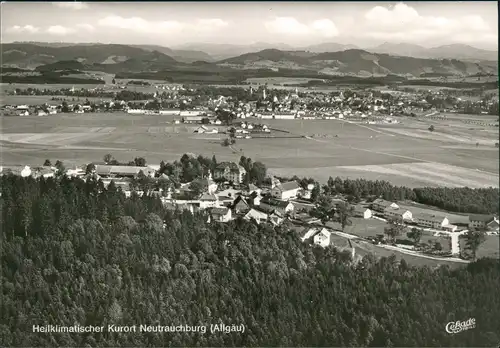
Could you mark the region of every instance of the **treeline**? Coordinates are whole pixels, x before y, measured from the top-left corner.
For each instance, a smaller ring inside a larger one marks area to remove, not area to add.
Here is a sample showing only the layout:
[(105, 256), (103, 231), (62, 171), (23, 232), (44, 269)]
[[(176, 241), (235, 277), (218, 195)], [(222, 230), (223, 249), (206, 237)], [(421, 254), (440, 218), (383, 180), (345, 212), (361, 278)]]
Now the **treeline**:
[(493, 89), (498, 89), (498, 81), (490, 82), (468, 82), (464, 81), (458, 82), (450, 82), (434, 81), (426, 79), (414, 79), (412, 80), (408, 80), (403, 83), (406, 85), (433, 86), (438, 87), (446, 87), (460, 89), (464, 88), (470, 89), (474, 88)]
[[(499, 188), (479, 188), (475, 189), (466, 187), (452, 188), (433, 187), (415, 188), (410, 188), (402, 186), (394, 186), (390, 182), (378, 180), (374, 181), (362, 179), (343, 179), (337, 176), (334, 180), (331, 176), (326, 184), (322, 186), (324, 193), (333, 195), (338, 194), (347, 195), (354, 202), (361, 200), (363, 198), (374, 199), (380, 197), (386, 200), (393, 201), (398, 201), (409, 200), (454, 212), (466, 213), (489, 214), (497, 214), (499, 210)], [(314, 179), (301, 179), (296, 176), (291, 179), (298, 180), (308, 180), (314, 182)]]
[[(207, 177), (214, 174), (215, 169), (220, 162), (217, 161), (215, 155), (211, 158), (200, 155), (196, 157), (188, 154), (184, 154), (179, 161), (175, 161), (171, 163), (165, 163), (163, 160), (160, 164), (159, 175), (163, 174), (168, 175), (171, 180), (176, 183), (187, 183), (199, 178)], [(265, 165), (258, 161), (253, 162), (251, 159), (244, 156), (241, 156), (239, 163), (246, 171), (247, 173), (244, 178), (243, 184), (250, 184), (248, 183), (260, 184), (264, 182), (267, 174), (267, 169)]]
[(35, 75), (28, 76), (10, 75), (0, 75), (0, 83), (9, 83), (32, 84), (105, 84), (105, 81), (97, 79), (87, 78), (71, 77), (65, 76), (55, 73), (49, 73), (51, 74)]
[[(498, 322), (500, 303), (497, 286), (500, 276), (498, 261), (483, 259), (454, 271), (446, 267), (435, 270), (411, 267), (390, 257), (377, 260), (367, 256), (353, 266), (347, 254), (331, 248), (312, 247), (301, 242), (296, 233), (285, 227), (272, 227), (239, 220), (224, 224), (207, 223), (205, 215), (167, 211), (156, 198), (134, 196), (128, 199), (111, 185), (105, 190), (101, 181), (61, 178), (37, 179), (6, 176), (0, 178), (2, 215), (0, 252), (2, 263), (2, 304), (0, 330), (3, 345), (12, 347), (33, 346), (212, 346), (325, 346), (409, 347), (426, 346), (493, 346), (499, 343)], [(208, 325), (217, 323), (245, 325), (245, 333), (134, 333), (122, 334), (109, 332), (80, 334), (58, 333), (33, 333), (33, 325), (159, 325)], [(476, 328), (452, 335), (445, 331), (446, 323), (475, 318)]]
[(108, 92), (101, 90), (93, 90), (82, 88), (73, 90), (69, 88), (55, 89), (44, 89), (32, 88), (30, 87), (25, 89), (17, 88), (10, 93), (14, 93), (16, 95), (40, 95), (57, 96), (90, 97), (94, 97), (111, 98), (115, 96), (115, 92)]

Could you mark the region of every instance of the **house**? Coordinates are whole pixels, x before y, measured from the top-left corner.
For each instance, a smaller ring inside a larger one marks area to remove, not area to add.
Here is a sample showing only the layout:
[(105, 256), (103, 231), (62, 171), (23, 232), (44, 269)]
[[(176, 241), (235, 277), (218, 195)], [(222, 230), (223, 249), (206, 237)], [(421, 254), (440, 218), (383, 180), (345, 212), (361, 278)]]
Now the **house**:
[(218, 164), (214, 171), (214, 179), (225, 179), (232, 182), (240, 184), (242, 183), (246, 174), (246, 170), (241, 166), (233, 162), (223, 162)]
[(293, 212), (294, 208), (294, 206), (291, 202), (278, 200), (268, 196), (265, 197), (260, 200), (260, 207), (266, 210), (271, 211), (277, 211), (283, 215), (287, 213)]
[(360, 206), (355, 206), (354, 209), (354, 216), (357, 217), (361, 217), (365, 219), (370, 219), (372, 216), (372, 212), (370, 209)]
[(252, 192), (247, 198), (247, 200), (251, 205), (256, 206), (260, 206), (260, 203), (263, 197), (258, 193), (256, 192)]
[(194, 212), (194, 209), (192, 205), (188, 204), (178, 204), (167, 202), (162, 205), (168, 210), (173, 211), (182, 211), (186, 210), (192, 213)]
[(414, 217), (414, 222), (418, 225), (424, 227), (438, 229), (444, 228), (442, 227), (449, 225), (449, 221), (446, 217), (438, 216), (432, 214), (424, 213), (420, 213)]
[(214, 221), (223, 222), (227, 222), (231, 220), (232, 218), (232, 214), (231, 209), (230, 209), (226, 207), (219, 208), (218, 207), (210, 209), (210, 214), (212, 218)]
[(275, 211), (269, 215), (269, 221), (275, 226), (277, 226), (281, 224), (285, 219), (283, 215), (277, 211)]
[(205, 126), (203, 125), (199, 127), (193, 132), (196, 133), (203, 133), (207, 132), (208, 128)]
[(495, 221), (497, 221), (496, 224), (498, 224), (498, 220), (492, 215), (470, 215), (469, 218), (469, 225), (468, 223), (469, 228), (482, 229), (486, 229), (487, 225), (490, 224), (494, 225)]
[(250, 195), (254, 192), (255, 192), (260, 195), (262, 193), (262, 189), (253, 184), (249, 184), (248, 187), (247, 194)]
[(314, 236), (319, 230), (318, 228), (310, 228), (308, 227), (304, 229), (301, 234), (301, 241), (303, 242)]
[(486, 229), (489, 231), (493, 231), (498, 233), (499, 231), (499, 225), (500, 227), (499, 219), (495, 217), (493, 220), (488, 223), (487, 222)]
[(291, 181), (289, 182), (281, 183), (272, 188), (271, 192), (272, 196), (278, 199), (284, 200), (288, 200), (297, 198), (298, 195), (301, 190), (301, 188), (297, 182), (295, 181)]
[(212, 194), (204, 194), (199, 198), (200, 206), (199, 204), (200, 209), (203, 209), (215, 207), (219, 205), (218, 197)]
[(23, 177), (27, 177), (32, 175), (32, 172), (30, 167), (28, 166), (26, 166), (21, 170), (20, 175)]
[(254, 220), (259, 224), (267, 221), (268, 219), (268, 214), (265, 213), (257, 210), (255, 209), (251, 209), (244, 217), (244, 219), (249, 220), (249, 221)]
[(315, 235), (314, 234), (313, 240), (314, 244), (321, 246), (324, 248), (330, 245), (330, 232), (324, 228), (322, 230)]
[(182, 122), (185, 123), (190, 123), (199, 124), (203, 123), (203, 119), (207, 117), (199, 116), (186, 116), (182, 118)]
[(155, 173), (154, 169), (148, 167), (128, 166), (101, 165), (95, 165), (95, 173), (100, 176), (105, 177), (137, 177), (141, 171), (147, 176), (153, 177)]
[(236, 198), (232, 197), (218, 195), (217, 196), (219, 203), (220, 206), (228, 207), (232, 207), (234, 203), (235, 199)]
[(383, 213), (385, 218), (392, 218), (406, 220), (412, 220), (412, 214), (410, 211), (403, 208), (394, 208), (390, 206), (388, 208), (384, 209)]
[(76, 167), (73, 169), (67, 169), (65, 174), (66, 174), (67, 177), (81, 177), (85, 176), (85, 170), (81, 169), (83, 168), (78, 168)]
[(371, 205), (372, 210), (374, 210), (378, 212), (385, 212), (383, 211), (387, 208), (392, 208), (396, 209), (400, 207), (396, 204), (397, 203), (387, 201), (379, 198), (379, 199), (374, 200)]
[(235, 213), (246, 213), (251, 210), (251, 207), (247, 200), (241, 196), (238, 196), (234, 202), (233, 209)]

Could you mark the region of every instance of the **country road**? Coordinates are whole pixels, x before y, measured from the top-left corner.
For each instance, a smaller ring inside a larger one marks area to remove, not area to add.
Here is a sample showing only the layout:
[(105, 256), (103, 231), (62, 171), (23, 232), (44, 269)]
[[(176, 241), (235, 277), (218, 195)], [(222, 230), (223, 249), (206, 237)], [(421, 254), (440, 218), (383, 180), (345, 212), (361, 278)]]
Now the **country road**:
[(443, 261), (459, 263), (468, 263), (471, 262), (463, 259), (450, 257), (450, 258), (437, 257), (425, 255), (417, 252), (393, 246), (380, 244), (381, 245), (373, 245), (372, 243), (365, 241), (358, 236), (337, 231), (330, 231), (336, 235), (352, 240), (350, 241), (363, 250), (371, 253), (376, 252), (376, 248), (380, 248), (399, 252), (405, 254), (417, 257), (429, 259), (439, 261)]

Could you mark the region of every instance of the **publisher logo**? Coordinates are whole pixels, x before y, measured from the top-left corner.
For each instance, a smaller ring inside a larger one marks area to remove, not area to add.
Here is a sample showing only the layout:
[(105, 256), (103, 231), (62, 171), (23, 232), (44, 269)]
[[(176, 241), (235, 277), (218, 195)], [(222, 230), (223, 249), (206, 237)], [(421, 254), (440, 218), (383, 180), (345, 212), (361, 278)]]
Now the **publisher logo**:
[(475, 328), (476, 324), (475, 320), (474, 318), (470, 318), (466, 321), (462, 321), (450, 322), (446, 325), (445, 330), (450, 334), (456, 334), (463, 331), (469, 330)]

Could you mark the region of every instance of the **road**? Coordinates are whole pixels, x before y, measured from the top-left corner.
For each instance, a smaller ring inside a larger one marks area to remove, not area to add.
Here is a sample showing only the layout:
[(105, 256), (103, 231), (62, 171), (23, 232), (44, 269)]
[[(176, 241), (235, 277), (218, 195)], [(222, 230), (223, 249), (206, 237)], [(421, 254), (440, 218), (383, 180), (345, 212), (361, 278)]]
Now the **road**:
[(372, 253), (376, 251), (376, 248), (382, 248), (387, 250), (396, 251), (405, 254), (417, 257), (429, 259), (439, 261), (443, 261), (459, 263), (467, 263), (471, 262), (463, 259), (450, 257), (450, 258), (437, 257), (425, 255), (417, 252), (393, 246), (381, 244), (379, 245), (373, 245), (372, 243), (364, 241), (358, 236), (338, 231), (331, 230), (331, 232), (337, 235), (351, 240), (351, 242), (363, 250)]

